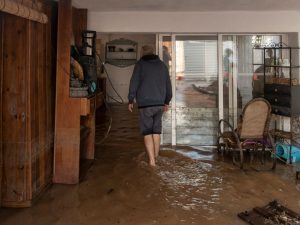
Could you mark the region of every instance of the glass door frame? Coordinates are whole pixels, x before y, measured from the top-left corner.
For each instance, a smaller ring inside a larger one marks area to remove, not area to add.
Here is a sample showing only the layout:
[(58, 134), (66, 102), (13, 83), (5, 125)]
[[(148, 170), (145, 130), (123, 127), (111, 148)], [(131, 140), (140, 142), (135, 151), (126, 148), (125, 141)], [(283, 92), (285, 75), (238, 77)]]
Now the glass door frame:
[[(156, 50), (159, 54), (159, 58), (162, 59), (163, 57), (163, 37), (171, 37), (171, 42), (172, 48), (171, 53), (172, 63), (170, 69), (171, 81), (173, 97), (171, 101), (171, 108), (170, 106), (171, 114), (171, 145), (174, 146), (176, 145), (176, 97), (173, 96), (176, 96), (176, 45), (174, 44), (176, 39), (175, 38), (175, 34), (166, 33), (156, 34)], [(161, 144), (163, 144), (163, 133), (162, 131), (161, 138)]]
[[(231, 110), (234, 120), (234, 126), (236, 126), (238, 121), (238, 101), (237, 97), (238, 93), (237, 87), (238, 73), (237, 36), (244, 36), (267, 35), (265, 36), (279, 35), (281, 36), (286, 33), (262, 33), (258, 32), (256, 33), (190, 33), (158, 33), (156, 36), (156, 50), (159, 54), (159, 56), (162, 60), (162, 55), (163, 37), (166, 36), (171, 37), (172, 49), (171, 55), (172, 59), (171, 72), (171, 78), (173, 97), (171, 103), (171, 109), (170, 107), (172, 117), (171, 122), (171, 134), (172, 139), (171, 142), (172, 146), (176, 146), (176, 82), (176, 36), (216, 36), (218, 41), (217, 45), (218, 45), (217, 55), (218, 59), (218, 102), (219, 120), (224, 119), (224, 112), (223, 79), (223, 64), (224, 66), (223, 57), (223, 36), (233, 36), (233, 59), (235, 59), (232, 70), (232, 76), (230, 80), (229, 89), (229, 98), (230, 100), (229, 105), (232, 107)], [(163, 141), (163, 138), (160, 139)], [(223, 127), (220, 128), (223, 129)]]
[[(226, 36), (231, 36), (233, 37), (232, 42), (233, 40), (233, 59), (235, 59), (234, 63), (233, 64), (232, 79), (230, 79), (229, 90), (229, 103), (232, 107), (231, 111), (233, 116), (233, 127), (236, 128), (238, 121), (238, 102), (237, 104), (238, 96), (238, 62), (237, 37), (240, 36), (259, 36), (257, 35), (266, 36), (281, 36), (281, 40), (287, 38), (287, 35), (286, 37), (284, 36), (285, 32), (279, 33), (263, 33), (257, 32), (259, 33), (222, 33), (218, 34), (218, 43), (219, 71), (218, 77), (219, 83), (219, 120), (224, 119), (224, 111), (223, 84), (223, 75), (222, 77), (224, 65), (223, 62), (223, 37)], [(287, 41), (283, 40), (284, 44)], [(222, 125), (221, 130), (223, 130), (223, 126)]]
[[(163, 46), (163, 37), (167, 36), (172, 38), (171, 39), (172, 50), (171, 53), (172, 63), (170, 68), (171, 72), (170, 71), (172, 88), (173, 97), (171, 103), (171, 109), (170, 107), (171, 113), (171, 144), (172, 146), (176, 146), (177, 142), (176, 119), (176, 37), (179, 36), (216, 36), (214, 37), (218, 38), (218, 34), (216, 33), (191, 33), (193, 34), (185, 33), (158, 33), (156, 36), (156, 53), (157, 51), (159, 56), (162, 60), (163, 54), (162, 48)], [(161, 138), (161, 144), (163, 144), (163, 133), (162, 131)], [(216, 53), (219, 54), (219, 52)], [(219, 78), (219, 73), (218, 76)]]
[[(233, 38), (232, 43), (233, 41), (233, 53), (232, 57), (236, 60), (233, 63), (232, 74), (229, 74), (229, 86), (228, 90), (229, 90), (228, 96), (229, 100), (229, 112), (232, 113), (233, 117), (233, 122), (234, 128), (237, 124), (237, 90), (237, 81), (238, 73), (237, 46), (237, 42), (236, 37), (239, 35), (235, 34), (218, 34), (218, 65), (219, 63), (218, 68), (219, 68), (218, 73), (219, 89), (218, 96), (219, 101), (218, 105), (219, 109), (219, 120), (224, 119), (224, 105), (223, 86), (224, 82), (223, 77), (224, 70), (223, 72), (224, 65), (223, 56), (223, 37), (226, 36), (232, 36)], [(243, 34), (246, 35), (253, 35), (251, 34)]]

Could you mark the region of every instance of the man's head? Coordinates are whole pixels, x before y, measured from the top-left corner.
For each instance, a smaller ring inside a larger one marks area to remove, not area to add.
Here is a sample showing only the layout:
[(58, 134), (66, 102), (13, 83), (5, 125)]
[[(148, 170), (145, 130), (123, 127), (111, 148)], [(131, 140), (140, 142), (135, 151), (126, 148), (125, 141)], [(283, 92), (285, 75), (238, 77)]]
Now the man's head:
[(143, 56), (148, 55), (153, 55), (154, 54), (154, 50), (152, 46), (146, 45), (142, 47), (141, 55)]

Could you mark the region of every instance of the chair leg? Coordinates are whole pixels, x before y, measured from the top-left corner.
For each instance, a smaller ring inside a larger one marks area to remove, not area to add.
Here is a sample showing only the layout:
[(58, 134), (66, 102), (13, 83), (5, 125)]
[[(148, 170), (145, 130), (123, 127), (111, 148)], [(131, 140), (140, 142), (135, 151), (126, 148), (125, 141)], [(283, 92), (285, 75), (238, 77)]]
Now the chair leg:
[(233, 165), (234, 163), (235, 165), (240, 167), (240, 169), (243, 169), (244, 158), (243, 151), (241, 145), (242, 144), (238, 144), (238, 148), (235, 152), (234, 150), (232, 156), (233, 161)]
[(225, 148), (225, 144), (219, 144), (217, 147), (217, 152), (219, 157), (223, 160), (224, 160), (224, 154)]
[(231, 151), (232, 157), (232, 161), (234, 165), (239, 166), (239, 163), (237, 159), (238, 151), (237, 153), (236, 149), (232, 149), (232, 153)]
[(224, 153), (226, 150), (226, 143), (220, 143), (220, 138), (221, 140), (222, 136), (219, 136), (217, 140), (217, 150), (218, 156), (220, 156), (223, 161), (224, 159)]
[[(261, 163), (263, 165), (264, 165), (266, 160), (265, 157), (265, 146), (263, 143), (262, 150)], [(257, 148), (258, 150), (258, 147)]]
[[(257, 171), (264, 171), (275, 170), (276, 166), (277, 159), (276, 158), (276, 150), (275, 148), (272, 140), (270, 136), (269, 138), (271, 142), (271, 149), (272, 147), (271, 154), (272, 164), (271, 168), (268, 168), (264, 166), (268, 165), (268, 160), (266, 154), (269, 152), (265, 150), (267, 149), (266, 148), (270, 147), (269, 145), (265, 145), (264, 143), (260, 146), (259, 145), (256, 147), (257, 149), (256, 153), (257, 152), (259, 158), (258, 162), (260, 162), (263, 167), (264, 168), (256, 168), (252, 167)], [(258, 149), (261, 147), (262, 148), (261, 151), (258, 151)]]
[(252, 149), (251, 148), (249, 152), (250, 156), (250, 165), (252, 165), (254, 160), (254, 150)]
[(219, 150), (223, 147), (220, 146), (220, 137), (218, 137), (217, 142), (217, 151), (219, 154), (221, 150)]
[(273, 155), (272, 158), (273, 156), (273, 161), (272, 170), (275, 170), (276, 169), (277, 161), (276, 149), (277, 148), (273, 147), (272, 146), (273, 150), (272, 153), (273, 151)]
[(224, 143), (222, 146), (221, 155), (223, 160), (224, 159), (224, 155), (225, 149), (226, 147)]
[(244, 158), (243, 153), (242, 147), (240, 143), (239, 145), (240, 157), (240, 168), (243, 169)]
[[(274, 142), (270, 134), (268, 134), (268, 139), (270, 140), (271, 144), (272, 151), (271, 152), (271, 157), (273, 157), (273, 160), (272, 170), (275, 170), (276, 169), (277, 159), (276, 150)], [(273, 156), (272, 155), (273, 153)]]

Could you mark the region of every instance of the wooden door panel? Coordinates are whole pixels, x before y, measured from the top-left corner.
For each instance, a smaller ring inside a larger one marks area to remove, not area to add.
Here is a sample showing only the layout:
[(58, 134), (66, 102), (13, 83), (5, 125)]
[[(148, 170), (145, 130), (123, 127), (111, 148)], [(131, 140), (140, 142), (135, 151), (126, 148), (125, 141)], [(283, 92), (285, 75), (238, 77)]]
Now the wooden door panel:
[(26, 92), (26, 79), (29, 75), (28, 72), (28, 59), (27, 55), (28, 51), (28, 22), (21, 18), (7, 14), (6, 13), (3, 22), (3, 43), (6, 43), (3, 47), (3, 93), (2, 113), (3, 163), (3, 173), (2, 186), (3, 202), (8, 201), (20, 201), (26, 199), (26, 193), (24, 192), (26, 185), (26, 176), (27, 166), (29, 165), (28, 161), (30, 158), (27, 152), (26, 139), (26, 124), (27, 120), (26, 101), (27, 97)]

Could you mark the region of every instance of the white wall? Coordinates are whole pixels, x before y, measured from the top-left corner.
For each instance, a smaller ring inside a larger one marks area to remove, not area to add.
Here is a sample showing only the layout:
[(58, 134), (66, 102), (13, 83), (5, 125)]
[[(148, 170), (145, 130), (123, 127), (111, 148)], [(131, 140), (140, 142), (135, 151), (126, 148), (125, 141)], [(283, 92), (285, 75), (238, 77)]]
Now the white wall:
[(102, 13), (96, 12), (89, 12), (88, 17), (88, 29), (104, 32), (185, 32), (189, 33), (190, 32), (221, 33), (234, 32), (240, 33), (247, 32), (264, 32), (269, 33), (276, 32), (296, 32), (300, 31), (300, 11), (286, 11), (264, 12), (234, 11), (229, 12), (146, 12), (106, 12)]
[[(229, 12), (106, 12), (102, 13), (98, 12), (89, 12), (88, 17), (88, 29), (106, 33), (288, 33), (292, 32), (299, 35), (289, 36), (289, 44), (294, 43), (290, 46), (295, 46), (299, 45), (300, 20), (300, 11), (270, 11), (266, 12), (248, 11), (233, 11)], [(127, 99), (127, 89), (133, 66), (125, 69), (116, 68), (112, 66), (107, 66), (117, 87), (124, 99)], [(116, 37), (110, 36), (110, 40)], [(117, 36), (121, 37), (122, 35)]]
[[(108, 79), (106, 83), (107, 85), (107, 100), (110, 102), (114, 102), (114, 100), (108, 96), (110, 96), (120, 101), (120, 99), (112, 88), (113, 85), (116, 90), (125, 102), (128, 102), (128, 98), (127, 100), (129, 85), (131, 76), (133, 71), (134, 65), (126, 67), (119, 67), (109, 64), (105, 64), (105, 66), (112, 84), (111, 85)], [(134, 41), (138, 42), (138, 60), (140, 57), (140, 50), (143, 45), (151, 45), (155, 47), (156, 38), (155, 34), (109, 34), (97, 33), (97, 39), (101, 39), (101, 58), (105, 60), (105, 51), (104, 53), (106, 42), (117, 39), (122, 38), (128, 39)], [(104, 73), (103, 76), (107, 76)]]

